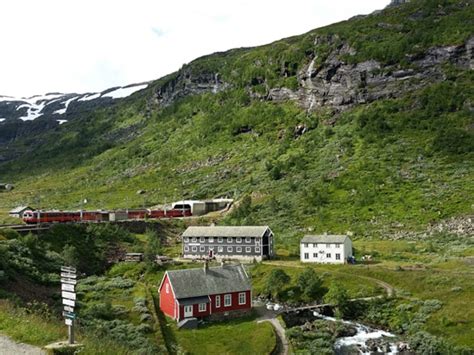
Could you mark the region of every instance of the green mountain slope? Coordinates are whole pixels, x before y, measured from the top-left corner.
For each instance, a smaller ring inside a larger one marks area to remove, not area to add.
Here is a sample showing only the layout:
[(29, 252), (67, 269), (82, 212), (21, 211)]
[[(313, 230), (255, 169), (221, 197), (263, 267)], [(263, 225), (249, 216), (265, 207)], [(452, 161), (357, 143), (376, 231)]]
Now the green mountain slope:
[[(473, 179), (474, 124), (472, 112), (473, 92), (472, 58), (474, 14), (472, 1), (415, 1), (365, 17), (343, 22), (257, 48), (237, 49), (200, 58), (112, 107), (94, 111), (49, 133), (19, 141), (3, 149), (34, 147), (17, 159), (0, 165), (0, 179), (17, 184), (15, 191), (1, 194), (0, 208), (5, 210), (21, 203), (38, 204), (46, 208), (76, 208), (85, 197), (90, 201), (88, 207), (112, 208), (149, 205), (180, 198), (206, 198), (215, 196), (252, 197), (251, 205), (228, 218), (226, 223), (267, 223), (278, 232), (280, 243), (296, 246), (297, 238), (309, 227), (318, 232), (344, 232), (349, 230), (361, 235), (388, 235), (403, 230), (422, 230), (428, 223), (452, 216), (472, 213)], [(144, 196), (135, 194), (140, 189), (148, 191)]]

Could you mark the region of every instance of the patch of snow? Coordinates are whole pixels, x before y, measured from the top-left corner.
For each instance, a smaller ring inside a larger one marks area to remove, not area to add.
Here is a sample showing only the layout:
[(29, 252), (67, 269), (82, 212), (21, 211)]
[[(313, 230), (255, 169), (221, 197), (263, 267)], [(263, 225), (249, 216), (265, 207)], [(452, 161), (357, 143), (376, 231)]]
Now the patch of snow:
[(129, 96), (135, 92), (144, 89), (148, 86), (148, 84), (145, 84), (141, 85), (129, 87), (125, 87), (127, 88), (122, 87), (102, 95), (102, 97), (110, 97), (114, 99), (123, 98)]
[(60, 119), (56, 120), (59, 124), (60, 125), (61, 125), (67, 122), (68, 120), (63, 119)]
[(96, 93), (92, 94), (88, 94), (84, 96), (77, 100), (80, 101), (88, 101), (96, 99), (100, 97), (101, 95), (101, 93)]
[(0, 122), (2, 122), (6, 120), (5, 118), (0, 118)]
[(74, 98), (69, 99), (64, 102), (63, 101), (64, 107), (64, 108), (54, 111), (53, 114), (58, 114), (62, 115), (62, 114), (66, 113), (68, 107), (70, 103), (76, 99), (78, 98), (76, 97), (72, 97)]

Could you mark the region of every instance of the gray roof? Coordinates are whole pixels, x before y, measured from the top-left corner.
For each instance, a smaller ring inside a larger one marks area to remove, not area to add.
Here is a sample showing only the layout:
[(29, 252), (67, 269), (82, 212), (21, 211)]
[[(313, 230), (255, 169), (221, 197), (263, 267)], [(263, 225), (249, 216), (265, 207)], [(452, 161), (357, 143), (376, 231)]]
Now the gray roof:
[(17, 213), (19, 213), (25, 210), (30, 209), (32, 208), (28, 206), (19, 206), (9, 211), (10, 214)]
[(350, 238), (346, 235), (305, 235), (301, 241), (301, 243), (343, 243)]
[(251, 288), (250, 280), (242, 265), (224, 265), (226, 266), (211, 267), (206, 271), (202, 268), (187, 269), (179, 270), (169, 270), (167, 273), (175, 295), (176, 299), (205, 296), (209, 295), (250, 290)]
[(268, 226), (209, 226), (211, 227), (203, 226), (192, 226), (187, 228), (185, 232), (183, 233), (183, 237), (258, 237), (262, 237), (269, 228)]

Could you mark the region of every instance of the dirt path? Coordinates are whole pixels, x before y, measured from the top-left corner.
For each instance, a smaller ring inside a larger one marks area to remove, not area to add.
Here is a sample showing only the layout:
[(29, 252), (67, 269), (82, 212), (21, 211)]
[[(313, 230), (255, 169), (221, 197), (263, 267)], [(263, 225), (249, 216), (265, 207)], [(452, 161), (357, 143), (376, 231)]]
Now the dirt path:
[(46, 352), (37, 347), (22, 343), (17, 343), (13, 341), (8, 337), (0, 334), (0, 355), (20, 354), (31, 355), (46, 355)]
[(270, 322), (274, 328), (277, 339), (277, 350), (274, 354), (283, 355), (288, 355), (289, 349), (288, 341), (286, 335), (285, 330), (280, 323), (278, 319), (274, 318), (269, 318), (267, 319), (263, 319), (258, 321), (258, 323), (265, 322)]

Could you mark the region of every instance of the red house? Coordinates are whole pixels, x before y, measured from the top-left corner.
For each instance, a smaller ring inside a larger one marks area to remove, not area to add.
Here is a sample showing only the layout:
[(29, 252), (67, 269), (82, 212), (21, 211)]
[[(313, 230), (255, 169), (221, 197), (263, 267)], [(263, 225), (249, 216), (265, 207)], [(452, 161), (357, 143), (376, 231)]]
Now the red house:
[(168, 316), (178, 321), (188, 318), (202, 318), (207, 317), (213, 319), (232, 317), (248, 312), (251, 308), (251, 285), (249, 277), (242, 265), (225, 265), (218, 267), (208, 267), (206, 262), (203, 268), (172, 270), (166, 272), (159, 287), (160, 297), (160, 309)]

